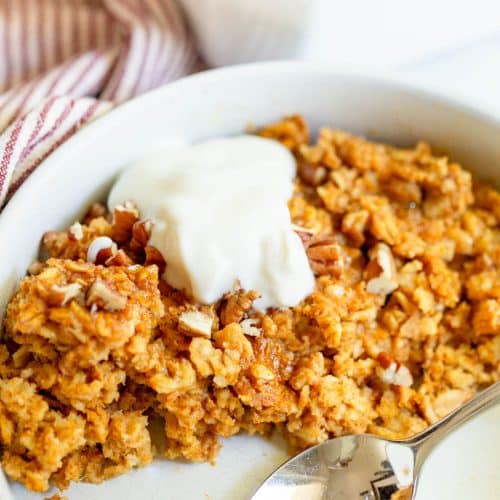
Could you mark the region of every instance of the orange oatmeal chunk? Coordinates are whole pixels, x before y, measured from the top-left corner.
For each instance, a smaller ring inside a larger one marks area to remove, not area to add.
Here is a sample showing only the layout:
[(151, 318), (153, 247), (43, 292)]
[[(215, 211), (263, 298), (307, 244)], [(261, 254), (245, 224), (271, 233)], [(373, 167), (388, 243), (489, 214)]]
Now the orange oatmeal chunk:
[[(162, 280), (166, 263), (158, 250), (147, 243), (153, 226), (127, 201), (110, 215), (100, 203), (92, 206), (81, 222), (74, 223), (66, 232), (47, 231), (42, 241), (51, 258), (33, 263), (10, 302), (3, 321), (5, 333), (0, 349), (0, 439), (3, 449), (2, 465), (9, 476), (36, 491), (46, 491), (52, 483), (63, 490), (73, 481), (98, 482), (151, 462), (160, 452), (167, 458), (214, 462), (220, 447), (219, 438), (242, 432), (266, 435), (277, 429), (284, 434), (293, 453), (338, 435), (368, 432), (394, 439), (415, 435), (500, 378), (500, 194), (492, 188), (473, 182), (469, 173), (445, 157), (435, 156), (425, 142), (407, 150), (373, 142), (325, 126), (314, 142), (303, 117), (292, 116), (258, 130), (258, 135), (282, 142), (297, 159), (297, 178), (288, 209), (316, 279), (315, 290), (294, 308), (258, 311), (253, 307), (259, 291), (234, 289), (212, 304), (198, 304)], [(157, 447), (149, 430), (154, 427), (164, 434), (163, 445)]]

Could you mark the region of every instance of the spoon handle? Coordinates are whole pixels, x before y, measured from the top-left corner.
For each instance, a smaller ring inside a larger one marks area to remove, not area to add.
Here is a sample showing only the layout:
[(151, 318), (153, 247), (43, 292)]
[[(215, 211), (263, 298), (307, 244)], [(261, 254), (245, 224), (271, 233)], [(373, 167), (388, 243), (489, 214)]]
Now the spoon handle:
[(414, 471), (415, 475), (419, 474), (422, 464), (432, 450), (443, 438), (474, 417), (491, 407), (500, 402), (500, 382), (497, 382), (481, 392), (474, 398), (419, 434), (408, 440), (407, 443), (413, 448), (415, 455), (415, 467)]

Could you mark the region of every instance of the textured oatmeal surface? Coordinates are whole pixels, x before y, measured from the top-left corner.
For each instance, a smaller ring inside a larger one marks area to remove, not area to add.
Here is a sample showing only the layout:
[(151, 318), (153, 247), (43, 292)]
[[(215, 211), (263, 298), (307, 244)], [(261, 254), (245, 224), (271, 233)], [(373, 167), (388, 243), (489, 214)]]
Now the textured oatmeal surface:
[[(163, 420), (166, 457), (213, 462), (220, 447), (219, 438), (241, 432), (268, 434), (276, 427), (286, 436), (292, 453), (337, 435), (366, 432), (401, 439), (421, 431), (500, 377), (500, 194), (491, 188), (473, 182), (468, 172), (446, 158), (433, 156), (427, 144), (419, 143), (412, 149), (395, 149), (325, 127), (311, 144), (305, 122), (296, 115), (258, 131), (261, 135), (280, 141), (294, 153), (298, 166), (295, 194), (288, 205), (316, 277), (316, 290), (295, 308), (257, 313), (251, 308), (257, 292), (236, 290), (212, 305), (198, 305), (158, 277), (166, 264), (155, 249), (147, 246), (149, 226), (129, 204), (109, 215), (100, 205), (93, 206), (83, 221), (64, 232), (48, 232), (43, 239), (51, 258), (32, 267), (8, 306), (4, 321), (4, 343), (0, 345), (0, 438), (3, 449), (2, 465), (7, 474), (35, 491), (45, 491), (51, 482), (63, 490), (72, 481), (97, 482), (150, 462), (157, 452), (147, 427), (151, 419)], [(104, 235), (117, 245), (88, 252), (90, 244)]]

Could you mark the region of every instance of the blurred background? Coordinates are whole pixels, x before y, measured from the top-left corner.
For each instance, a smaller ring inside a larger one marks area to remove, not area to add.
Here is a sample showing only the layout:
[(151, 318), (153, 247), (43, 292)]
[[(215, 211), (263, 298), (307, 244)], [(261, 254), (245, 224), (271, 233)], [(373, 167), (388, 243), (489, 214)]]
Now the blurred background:
[(424, 0), (414, 1), (380, 0), (375, 1), (359, 0), (273, 0), (181, 0), (196, 34), (201, 51), (209, 65), (222, 65), (276, 58), (293, 58), (324, 63), (342, 71), (389, 74), (466, 99), (471, 102), (500, 112), (500, 3), (496, 0)]

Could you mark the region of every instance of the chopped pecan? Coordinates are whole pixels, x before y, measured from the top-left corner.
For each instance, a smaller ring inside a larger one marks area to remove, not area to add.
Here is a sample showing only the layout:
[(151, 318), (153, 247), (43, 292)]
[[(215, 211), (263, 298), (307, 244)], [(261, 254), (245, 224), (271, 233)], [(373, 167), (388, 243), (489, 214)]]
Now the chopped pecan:
[(132, 239), (130, 245), (132, 250), (136, 251), (142, 249), (146, 247), (150, 237), (152, 226), (152, 220), (142, 220), (134, 223), (132, 227)]
[(75, 299), (79, 300), (83, 299), (83, 294), (81, 285), (78, 283), (70, 283), (72, 284), (65, 285), (59, 286), (61, 285), (54, 284), (51, 289), (47, 301), (48, 305), (54, 307), (60, 307), (64, 306), (72, 300)]
[[(105, 262), (106, 266), (130, 266), (134, 264), (134, 261), (127, 255), (123, 249), (119, 249), (115, 254), (108, 258)], [(99, 253), (98, 256), (99, 258)]]
[(365, 275), (367, 280), (366, 289), (369, 293), (383, 295), (388, 295), (398, 288), (397, 273), (394, 261), (390, 247), (383, 243), (378, 243), (369, 251), (370, 261), (365, 270)]
[(242, 289), (237, 290), (237, 291), (226, 294), (223, 298), (222, 304), (220, 312), (220, 317), (222, 325), (225, 326), (231, 323), (238, 323), (243, 319), (245, 315), (252, 307), (254, 301), (260, 296), (259, 293), (252, 290), (248, 291), (248, 292)]
[(311, 240), (315, 233), (314, 230), (307, 228), (294, 224), (292, 224), (292, 229), (294, 230), (301, 240), (306, 250), (309, 245)]
[(390, 245), (396, 244), (399, 242), (400, 230), (397, 218), (392, 207), (388, 204), (379, 199), (373, 200), (365, 200), (364, 204), (371, 215), (368, 226), (368, 231), (378, 240), (383, 241)]
[(311, 145), (305, 144), (301, 144), (298, 149), (301, 158), (302, 158), (306, 161), (315, 165), (321, 162), (325, 152), (324, 148), (320, 144)]
[(397, 362), (388, 354), (382, 351), (377, 357), (377, 359), (382, 369), (378, 374), (383, 382), (388, 384), (409, 387), (413, 384), (413, 378), (408, 368), (405, 366)]
[(249, 318), (242, 320), (240, 323), (243, 333), (248, 336), (256, 337), (261, 335), (262, 333), (262, 329), (254, 325), (256, 325), (260, 321), (256, 318)]
[(352, 241), (355, 246), (359, 247), (364, 243), (365, 239), (364, 233), (367, 227), (370, 215), (367, 210), (350, 211), (343, 217), (341, 226), (342, 232), (346, 234)]
[(123, 310), (126, 306), (127, 298), (116, 290), (108, 283), (98, 278), (97, 278), (90, 287), (87, 293), (86, 304), (95, 308), (95, 307), (103, 309), (107, 311), (114, 311)]
[(306, 251), (312, 269), (315, 275), (330, 274), (339, 277), (344, 268), (344, 261), (341, 248), (334, 238), (329, 237), (321, 239), (312, 239)]
[(330, 177), (336, 185), (341, 191), (347, 191), (351, 189), (356, 178), (358, 174), (357, 170), (346, 167), (342, 167), (332, 171), (331, 170)]
[(205, 313), (197, 310), (192, 310), (190, 311), (186, 311), (180, 314), (178, 322), (179, 328), (184, 334), (191, 336), (199, 336), (207, 338), (211, 338), (211, 331), (214, 318)]
[(326, 168), (320, 165), (314, 165), (308, 162), (302, 161), (304, 162), (299, 163), (298, 172), (299, 177), (306, 183), (314, 187), (319, 185), (326, 180), (327, 176), (327, 172)]
[(87, 252), (87, 261), (93, 263), (97, 265), (103, 264), (109, 259), (116, 254), (117, 250), (116, 243), (110, 238), (106, 236), (102, 236), (94, 239), (89, 246)]
[(123, 205), (118, 205), (114, 210), (114, 214), (112, 226), (112, 237), (114, 241), (122, 244), (130, 241), (132, 234), (132, 227), (138, 220), (139, 214), (137, 209), (129, 201)]
[(380, 352), (377, 356), (377, 360), (382, 367), (382, 368), (387, 369), (394, 361), (394, 360), (388, 353), (384, 352)]
[(78, 241), (82, 239), (83, 237), (83, 230), (82, 225), (78, 222), (76, 222), (72, 225), (71, 225), (68, 231), (68, 236), (70, 240)]
[(164, 272), (166, 268), (166, 263), (162, 255), (159, 250), (152, 246), (149, 245), (145, 247), (145, 265), (157, 265), (159, 272), (160, 277)]
[(307, 248), (308, 247), (310, 242), (313, 235), (311, 233), (304, 231), (299, 230), (295, 230), (295, 231), (301, 240), (305, 248)]

